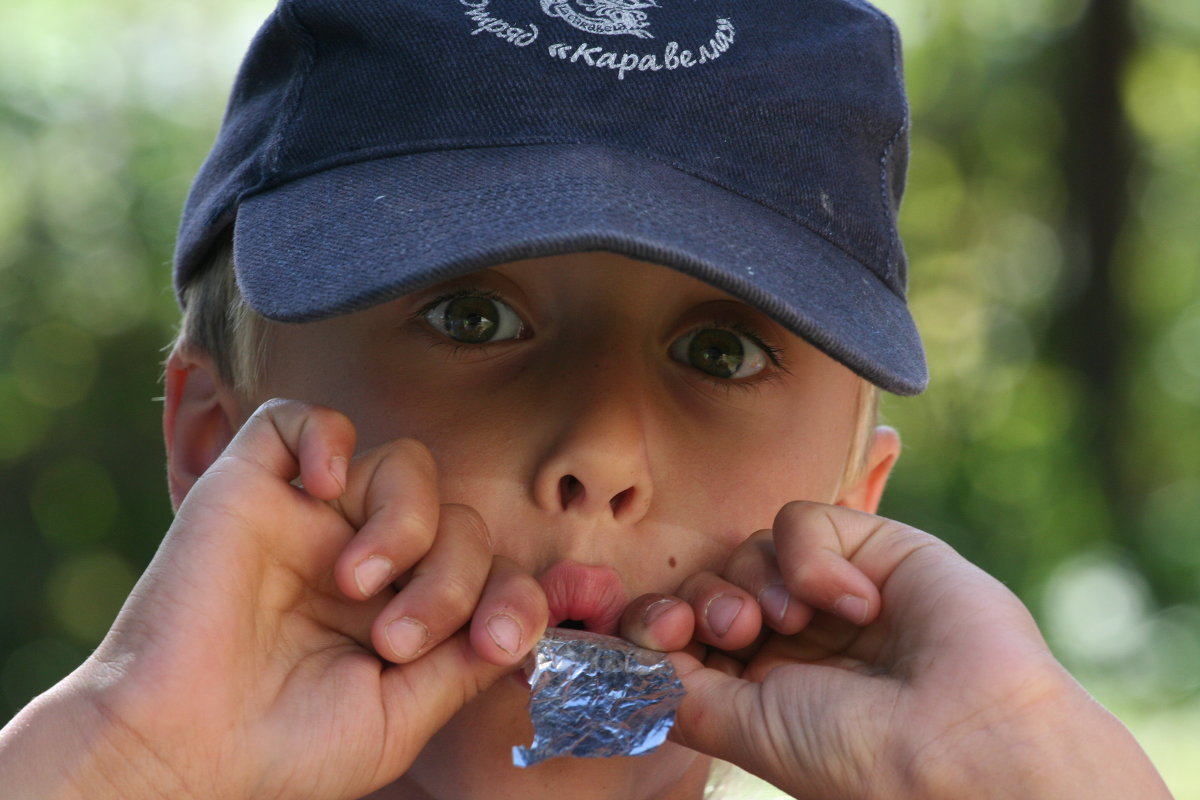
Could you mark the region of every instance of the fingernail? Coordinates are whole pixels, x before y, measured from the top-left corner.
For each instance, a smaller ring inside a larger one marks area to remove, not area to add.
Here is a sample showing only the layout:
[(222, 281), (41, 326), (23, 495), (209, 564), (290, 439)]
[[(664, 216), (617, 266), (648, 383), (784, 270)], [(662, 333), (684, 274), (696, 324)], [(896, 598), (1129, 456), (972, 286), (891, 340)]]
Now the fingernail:
[(388, 559), (381, 556), (371, 556), (364, 560), (355, 568), (354, 576), (357, 587), (364, 597), (370, 597), (375, 595), (391, 577), (393, 570), (393, 563)]
[(865, 599), (851, 595), (844, 595), (834, 603), (834, 612), (844, 619), (857, 625), (861, 625), (865, 623), (869, 609), (869, 604)]
[(510, 655), (516, 655), (521, 649), (523, 637), (523, 628), (517, 620), (507, 614), (501, 613), (493, 616), (489, 619), (486, 625), (489, 634), (495, 644), (501, 649)]
[(705, 614), (710, 630), (718, 636), (723, 636), (728, 632), (743, 606), (743, 600), (739, 597), (727, 595), (719, 595), (709, 601), (705, 610)]
[(348, 470), (348, 461), (345, 457), (339, 456), (331, 458), (330, 467), (330, 473), (339, 486), (343, 493), (346, 489)]
[(652, 624), (667, 611), (677, 605), (681, 601), (671, 598), (663, 598), (652, 603), (645, 611), (643, 615), (644, 622), (648, 625)]
[(770, 619), (777, 623), (783, 622), (790, 603), (790, 594), (785, 586), (778, 584), (766, 587), (758, 596), (759, 603)]
[(420, 622), (411, 618), (403, 617), (390, 622), (385, 629), (385, 633), (389, 646), (397, 657), (404, 659), (411, 659), (420, 653), (428, 641), (429, 637), (428, 629)]

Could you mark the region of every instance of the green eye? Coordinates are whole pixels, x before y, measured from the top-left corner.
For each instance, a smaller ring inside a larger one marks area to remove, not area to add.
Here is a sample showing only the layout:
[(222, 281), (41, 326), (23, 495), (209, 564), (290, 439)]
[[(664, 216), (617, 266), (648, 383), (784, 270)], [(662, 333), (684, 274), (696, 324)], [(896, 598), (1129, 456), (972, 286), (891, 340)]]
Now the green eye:
[(678, 339), (671, 345), (670, 354), (674, 359), (714, 377), (731, 380), (750, 377), (759, 373), (766, 367), (768, 356), (762, 348), (748, 337), (733, 330), (716, 328), (697, 330)]
[(468, 344), (477, 344), (522, 338), (525, 328), (519, 316), (506, 304), (498, 299), (482, 294), (461, 294), (438, 301), (424, 313), (425, 319), (437, 330), (457, 342)]

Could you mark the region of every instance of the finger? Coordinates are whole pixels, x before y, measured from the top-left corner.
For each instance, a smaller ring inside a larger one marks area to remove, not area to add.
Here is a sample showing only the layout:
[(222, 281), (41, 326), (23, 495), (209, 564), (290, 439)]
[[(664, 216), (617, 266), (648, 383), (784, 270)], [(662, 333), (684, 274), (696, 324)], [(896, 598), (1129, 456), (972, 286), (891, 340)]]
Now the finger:
[[(337, 461), (351, 457), (356, 433), (348, 418), (330, 409), (292, 401), (270, 401), (257, 410), (185, 498), (168, 533), (114, 628), (117, 640), (147, 642), (170, 652), (175, 664), (189, 664), (196, 675), (242, 674), (247, 658), (260, 668), (280, 655), (279, 641), (294, 645), (303, 637), (323, 648), (338, 636), (328, 636), (328, 628), (362, 639), (363, 625), (342, 607), (324, 602), (333, 587), (329, 568), (354, 531), (323, 499), (341, 494)], [(305, 491), (291, 484), (298, 475), (305, 481)], [(319, 607), (318, 626), (311, 625), (313, 610)]]
[(271, 400), (259, 407), (230, 443), (221, 459), (233, 459), (259, 468), (285, 481), (300, 477), (306, 493), (323, 500), (333, 500), (340, 496), (345, 489), (347, 463), (354, 450), (355, 432), (352, 423), (343, 415), (331, 409), (290, 400)]
[[(387, 728), (381, 747), (384, 758), (394, 760), (389, 771), (393, 779), (406, 770), (411, 762), (413, 741), (426, 742), (469, 702), (504, 676), (513, 672), (514, 664), (494, 664), (478, 652), (472, 643), (474, 633), (464, 630), (428, 650), (424, 656), (410, 663), (391, 665), (382, 671), (380, 694), (386, 710)], [(535, 631), (538, 626), (531, 626), (531, 645)]]
[(676, 710), (676, 721), (668, 736), (671, 740), (688, 748), (748, 768), (757, 754), (754, 743), (763, 732), (753, 724), (752, 715), (746, 709), (757, 702), (762, 687), (736, 678), (735, 669), (710, 668), (689, 655), (676, 652), (669, 657), (687, 693)]
[(781, 574), (792, 595), (818, 609), (831, 613), (856, 625), (866, 625), (878, 615), (880, 608), (879, 586), (883, 585), (890, 568), (871, 576), (865, 572), (858, 556), (864, 543), (881, 529), (885, 520), (845, 508), (806, 502), (796, 502), (787, 504), (777, 515), (773, 528)]
[[(978, 630), (1022, 630), (1029, 641), (1042, 642), (1032, 615), (1008, 588), (965, 559), (944, 542), (923, 531), (892, 520), (844, 508), (815, 505), (795, 510), (812, 529), (837, 529), (833, 535), (845, 544), (852, 568), (868, 580), (871, 586), (886, 592), (890, 629), (904, 631), (909, 648), (944, 647), (954, 625), (964, 618), (974, 620)], [(995, 658), (990, 646), (996, 637), (964, 639), (955, 632), (956, 638), (970, 642), (967, 649), (972, 658)], [(887, 629), (867, 632), (862, 641), (864, 652), (873, 652), (869, 644), (887, 642)], [(878, 608), (871, 608), (868, 623), (878, 614)], [(953, 608), (955, 613), (947, 615), (946, 608)]]
[(432, 456), (424, 445), (413, 440), (399, 440), (377, 448), (356, 458), (349, 467), (347, 489), (335, 506), (358, 531), (338, 558), (335, 568), (336, 583), (349, 598), (362, 599), (372, 596), (423, 557), (432, 545), (438, 530), (440, 515), (437, 469)]
[(738, 650), (748, 646), (756, 640), (762, 630), (762, 617), (756, 598), (743, 589), (710, 572), (702, 572), (689, 577), (679, 588), (677, 594), (690, 605), (695, 616), (695, 638), (707, 644), (726, 651)]
[[(171, 553), (183, 546), (191, 555), (173, 557), (176, 564), (188, 564), (193, 570), (203, 561), (207, 575), (229, 575), (222, 587), (241, 581), (258, 586), (261, 592), (272, 588), (271, 607), (287, 606), (302, 586), (328, 582), (329, 568), (354, 533), (352, 528), (326, 503), (341, 495), (345, 481), (344, 469), (355, 446), (355, 429), (347, 417), (331, 409), (288, 400), (272, 400), (259, 407), (183, 500), (165, 545)], [(266, 582), (264, 577), (271, 569), (282, 570), (283, 581)], [(302, 489), (292, 483), (298, 476), (305, 483)], [(290, 574), (304, 579), (299, 584), (286, 576)]]
[[(852, 702), (858, 693), (872, 694), (860, 676), (815, 666), (792, 664), (779, 668), (789, 670), (788, 680), (771, 686), (739, 679), (732, 668), (704, 666), (682, 653), (670, 656), (686, 692), (676, 712), (676, 722), (669, 735), (670, 740), (694, 750), (734, 764), (799, 797), (865, 796), (865, 787), (858, 784), (862, 764), (873, 755), (857, 738), (869, 740), (870, 713), (864, 719), (861, 707), (870, 704)], [(804, 734), (797, 731), (797, 719), (804, 719)], [(822, 698), (838, 698), (841, 702), (823, 702)]]
[(465, 625), (475, 610), (488, 577), (492, 562), (491, 544), (486, 525), (477, 512), (467, 506), (446, 504), (441, 510), (437, 533), (429, 550), (414, 568), (406, 585), (388, 604), (373, 626), (372, 640), (378, 652), (392, 661), (405, 662), (418, 657)]
[(641, 647), (666, 652), (684, 649), (691, 642), (695, 628), (695, 616), (691, 605), (677, 597), (656, 593), (639, 596), (624, 609), (619, 624), (619, 635)]
[(544, 632), (548, 622), (548, 603), (542, 588), (532, 575), (507, 558), (495, 557), (483, 592), (471, 621), (470, 639), (475, 652), (488, 662), (500, 666), (513, 666), (520, 665)]
[(722, 572), (722, 577), (745, 590), (755, 597), (761, 609), (765, 621), (774, 630), (785, 635), (792, 635), (803, 629), (812, 618), (813, 610), (811, 606), (791, 594), (780, 570), (773, 531), (763, 530), (754, 534), (735, 549), (728, 559)]
[[(425, 655), (411, 663), (391, 665), (381, 675), (381, 695), (387, 711), (388, 726), (383, 750), (394, 758), (391, 774), (398, 777), (410, 764), (411, 741), (426, 741), (466, 704), (524, 661), (545, 630), (548, 620), (548, 606), (543, 592), (532, 576), (508, 559), (497, 557), (493, 561), (488, 583), (469, 631), (464, 630), (429, 648)], [(511, 621), (520, 629), (514, 645), (504, 629)]]
[(746, 669), (746, 665), (738, 659), (719, 650), (710, 650), (705, 656), (703, 660), (705, 666), (732, 677), (741, 677)]

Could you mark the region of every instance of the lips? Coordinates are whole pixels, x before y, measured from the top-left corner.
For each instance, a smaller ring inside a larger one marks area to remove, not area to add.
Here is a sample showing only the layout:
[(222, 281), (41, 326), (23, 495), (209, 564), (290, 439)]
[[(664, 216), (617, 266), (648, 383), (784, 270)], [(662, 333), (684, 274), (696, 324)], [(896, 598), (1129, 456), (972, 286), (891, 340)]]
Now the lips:
[(621, 614), (628, 602), (628, 598), (619, 576), (611, 567), (589, 566), (570, 561), (561, 561), (548, 569), (538, 577), (548, 601), (550, 626), (560, 626), (564, 623), (593, 632), (612, 635), (616, 633)]

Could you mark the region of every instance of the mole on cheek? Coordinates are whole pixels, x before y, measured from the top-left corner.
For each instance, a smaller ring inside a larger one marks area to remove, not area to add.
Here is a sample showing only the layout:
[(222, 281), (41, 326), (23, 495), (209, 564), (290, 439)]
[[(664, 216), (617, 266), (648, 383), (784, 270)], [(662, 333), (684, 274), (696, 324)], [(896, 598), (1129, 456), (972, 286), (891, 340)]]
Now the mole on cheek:
[(674, 568), (677, 566), (677, 562), (675, 556), (669, 556), (668, 563), (669, 567)]

